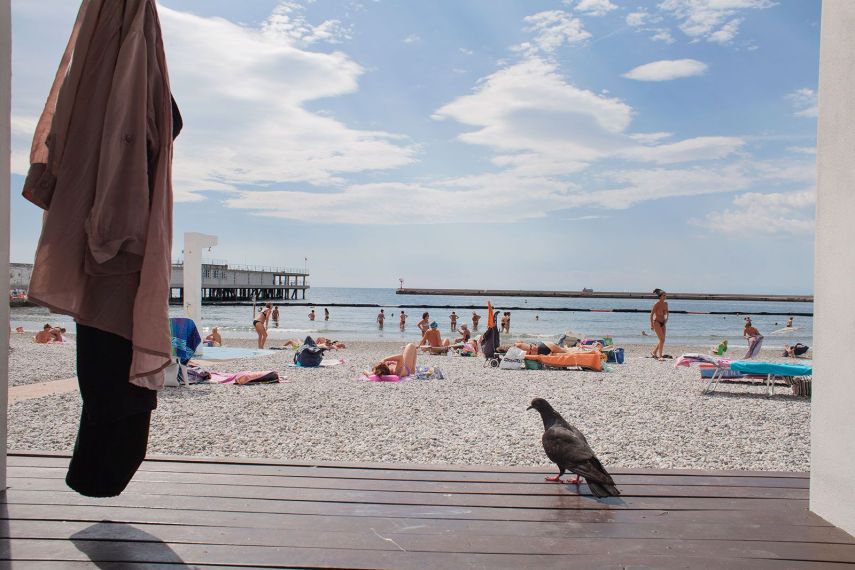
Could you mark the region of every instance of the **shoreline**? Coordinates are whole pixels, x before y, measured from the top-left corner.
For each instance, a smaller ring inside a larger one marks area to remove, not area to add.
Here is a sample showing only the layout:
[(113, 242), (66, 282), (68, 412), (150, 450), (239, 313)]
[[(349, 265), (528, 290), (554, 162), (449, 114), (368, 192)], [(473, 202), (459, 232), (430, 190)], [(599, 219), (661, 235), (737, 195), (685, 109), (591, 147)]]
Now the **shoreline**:
[[(539, 441), (543, 425), (535, 412), (525, 410), (533, 397), (544, 397), (585, 434), (606, 467), (790, 470), (809, 470), (810, 400), (791, 396), (783, 386), (769, 399), (761, 387), (730, 383), (711, 396), (700, 395), (702, 385), (697, 367), (675, 369), (672, 361), (661, 362), (644, 357), (650, 346), (626, 345), (626, 361), (605, 373), (545, 370), (506, 371), (484, 367), (484, 358), (419, 355), (418, 364), (442, 368), (445, 380), (409, 380), (397, 383), (375, 383), (359, 380), (360, 373), (372, 363), (402, 347), (401, 341), (355, 342), (329, 356), (345, 361), (330, 368), (296, 369), (286, 367), (295, 352), (287, 350), (252, 359), (216, 362), (215, 369), (222, 371), (277, 369), (286, 379), (280, 384), (244, 386), (203, 384), (162, 390), (152, 419), (149, 454), (290, 460), (518, 466), (548, 466)], [(9, 406), (9, 449), (71, 452), (81, 409), (77, 391), (17, 402)], [(50, 380), (49, 370), (74, 373), (74, 344), (24, 346), (13, 337), (10, 373), (13, 384)], [(676, 356), (692, 347), (666, 345), (666, 352)], [(254, 346), (250, 341), (227, 342), (227, 346)], [(772, 351), (763, 351), (762, 359), (778, 359)]]

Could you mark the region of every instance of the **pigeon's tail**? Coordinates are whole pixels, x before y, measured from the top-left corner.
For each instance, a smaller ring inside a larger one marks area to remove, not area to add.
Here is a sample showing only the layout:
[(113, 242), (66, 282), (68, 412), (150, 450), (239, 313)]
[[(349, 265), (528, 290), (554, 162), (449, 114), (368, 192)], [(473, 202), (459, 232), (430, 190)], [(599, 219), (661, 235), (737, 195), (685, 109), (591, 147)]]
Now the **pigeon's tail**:
[(616, 485), (602, 484), (588, 481), (588, 486), (592, 493), (597, 498), (602, 498), (621, 495)]

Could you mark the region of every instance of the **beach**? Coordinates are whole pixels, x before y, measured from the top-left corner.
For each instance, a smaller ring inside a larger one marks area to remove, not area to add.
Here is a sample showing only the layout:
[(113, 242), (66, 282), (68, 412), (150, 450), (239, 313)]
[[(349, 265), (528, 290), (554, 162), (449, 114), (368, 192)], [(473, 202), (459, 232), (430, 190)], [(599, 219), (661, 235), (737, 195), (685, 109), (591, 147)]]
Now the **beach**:
[[(383, 356), (400, 352), (402, 342), (348, 342), (348, 348), (327, 353), (329, 358), (343, 361), (336, 366), (312, 369), (289, 368), (294, 352), (288, 349), (257, 358), (209, 363), (210, 368), (225, 372), (278, 369), (284, 380), (278, 384), (241, 386), (205, 384), (163, 389), (153, 416), (148, 451), (150, 455), (263, 458), (282, 460), (466, 464), (505, 466), (544, 466), (545, 472), (552, 470), (539, 442), (543, 427), (537, 412), (525, 409), (533, 397), (545, 397), (572, 424), (581, 430), (605, 466), (621, 467), (807, 471), (809, 467), (810, 431), (810, 399), (792, 396), (790, 389), (779, 385), (771, 398), (759, 385), (725, 384), (713, 395), (702, 395), (698, 367), (674, 369), (673, 360), (659, 361), (646, 357), (651, 347), (627, 344), (625, 364), (609, 366), (609, 372), (546, 370), (506, 371), (484, 367), (484, 357), (454, 357), (419, 355), (417, 364), (441, 367), (446, 379), (377, 383), (360, 380), (361, 372)], [(80, 396), (76, 391), (17, 401), (9, 406), (9, 451), (31, 450), (71, 452), (79, 420)], [(11, 387), (74, 377), (75, 344), (35, 345), (30, 335), (11, 335), (10, 383)], [(705, 351), (709, 347), (665, 345), (668, 355)], [(761, 360), (783, 360), (778, 350), (763, 350)], [(254, 347), (252, 340), (227, 340), (229, 346)]]

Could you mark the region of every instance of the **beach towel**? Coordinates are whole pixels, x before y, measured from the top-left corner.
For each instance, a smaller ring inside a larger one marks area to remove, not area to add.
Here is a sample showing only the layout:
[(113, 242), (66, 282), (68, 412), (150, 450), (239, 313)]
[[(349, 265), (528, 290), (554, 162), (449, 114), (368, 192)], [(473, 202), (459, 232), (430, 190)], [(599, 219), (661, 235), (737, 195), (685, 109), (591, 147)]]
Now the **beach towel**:
[(201, 339), (196, 326), (193, 320), (188, 318), (170, 318), (169, 321), (172, 340), (172, 345), (174, 354), (184, 366), (187, 364), (194, 354), (196, 349), (201, 344)]
[(318, 365), (312, 366), (304, 366), (299, 363), (292, 363), (286, 364), (290, 368), (306, 368), (329, 367), (336, 366), (343, 363), (345, 360), (327, 359), (323, 359)]
[(246, 385), (251, 384), (274, 383), (280, 382), (280, 378), (277, 371), (243, 371), (235, 373), (229, 373), (211, 372), (211, 381), (221, 384), (229, 384)]
[(689, 367), (694, 363), (704, 363), (711, 364), (716, 366), (725, 367), (729, 366), (731, 359), (719, 357), (701, 353), (686, 353), (676, 358), (674, 366), (676, 368), (682, 366)]
[(743, 360), (751, 359), (759, 355), (762, 344), (764, 338), (761, 334), (756, 336), (753, 336), (748, 339), (749, 344), (748, 346), (748, 350), (743, 358)]
[(602, 354), (595, 350), (594, 352), (559, 353), (546, 355), (525, 355), (525, 360), (538, 361), (544, 366), (559, 367), (563, 368), (574, 366), (597, 371), (603, 371)]
[(434, 379), (439, 380), (447, 378), (446, 377), (440, 367), (432, 366), (430, 367), (426, 366), (417, 366), (415, 371), (412, 376), (413, 377), (420, 380), (432, 380)]

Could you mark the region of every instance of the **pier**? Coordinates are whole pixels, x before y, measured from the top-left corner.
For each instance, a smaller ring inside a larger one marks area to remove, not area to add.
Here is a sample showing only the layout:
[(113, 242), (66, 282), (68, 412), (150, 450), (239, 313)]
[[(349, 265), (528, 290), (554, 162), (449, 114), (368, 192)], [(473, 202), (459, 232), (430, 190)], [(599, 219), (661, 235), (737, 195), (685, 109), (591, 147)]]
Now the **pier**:
[[(305, 269), (256, 266), (229, 265), (225, 260), (203, 260), (201, 272), (202, 282), (202, 304), (233, 303), (256, 300), (260, 301), (273, 300), (305, 300), (306, 292), (310, 287), (308, 281), (309, 273)], [(182, 262), (176, 262), (172, 265), (170, 297), (170, 304), (182, 304), (184, 295), (184, 266)]]
[[(657, 297), (651, 292), (578, 291), (509, 290), (448, 289), (402, 288), (395, 290), (398, 295), (474, 296), (485, 297), (531, 297), (564, 298), (612, 299), (653, 299)], [(813, 303), (813, 295), (735, 294), (695, 293), (668, 293), (668, 300), (740, 301), (800, 302)]]

